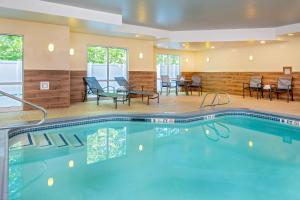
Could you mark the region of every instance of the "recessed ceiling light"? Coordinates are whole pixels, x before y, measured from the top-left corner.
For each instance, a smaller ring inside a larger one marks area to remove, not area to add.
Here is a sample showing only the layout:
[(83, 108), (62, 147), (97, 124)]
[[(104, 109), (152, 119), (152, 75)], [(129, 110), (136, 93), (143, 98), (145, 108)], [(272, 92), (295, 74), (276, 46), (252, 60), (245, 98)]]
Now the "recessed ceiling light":
[(293, 33), (289, 33), (288, 36), (294, 36), (294, 34)]
[(262, 40), (261, 42), (260, 40), (260, 44), (266, 44), (266, 41)]

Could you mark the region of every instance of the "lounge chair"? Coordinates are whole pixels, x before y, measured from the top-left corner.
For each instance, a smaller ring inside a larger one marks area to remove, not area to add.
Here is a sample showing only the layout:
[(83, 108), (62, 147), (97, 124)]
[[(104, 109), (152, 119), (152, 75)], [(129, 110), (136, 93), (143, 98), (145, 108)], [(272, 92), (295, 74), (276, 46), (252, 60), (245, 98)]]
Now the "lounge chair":
[(243, 98), (245, 98), (245, 91), (246, 89), (249, 90), (250, 97), (252, 97), (252, 91), (256, 91), (257, 95), (257, 100), (259, 97), (259, 93), (263, 94), (262, 93), (262, 76), (252, 76), (250, 79), (249, 83), (243, 83)]
[(162, 94), (162, 92), (163, 88), (167, 88), (167, 96), (170, 92), (171, 87), (172, 88), (176, 88), (176, 85), (173, 86), (168, 75), (161, 75), (161, 87), (160, 94)]
[(279, 99), (279, 94), (286, 93), (287, 93), (287, 102), (291, 101), (290, 100), (294, 101), (293, 94), (293, 84), (292, 86), (293, 77), (291, 76), (280, 76), (277, 81), (277, 86), (276, 84), (273, 90), (275, 94), (276, 92), (277, 99)]
[(195, 76), (192, 76), (192, 81), (188, 86), (188, 87), (190, 91), (192, 96), (192, 93), (193, 89), (196, 89), (194, 88), (198, 89), (198, 94), (200, 97), (200, 92), (202, 96), (202, 82), (201, 77), (197, 76), (193, 75)]
[[(102, 88), (98, 81), (97, 81), (95, 77), (84, 77), (83, 80), (87, 87), (87, 91), (86, 95), (89, 94), (93, 94), (97, 96), (97, 105), (99, 105), (100, 96), (101, 97), (108, 97), (112, 98), (115, 104), (115, 108), (117, 108), (117, 102), (119, 101), (123, 101), (124, 103), (124, 94), (113, 93), (109, 92), (105, 92), (104, 89), (106, 88)], [(128, 100), (128, 104), (130, 107), (130, 97), (126, 97), (126, 99)], [(122, 98), (122, 100), (118, 100), (118, 98)]]
[(150, 99), (157, 99), (157, 103), (159, 103), (159, 94), (155, 92), (150, 92), (144, 91), (144, 86), (140, 86), (141, 88), (141, 90), (137, 90), (135, 89), (137, 86), (129, 84), (129, 82), (123, 77), (114, 77), (115, 80), (121, 88), (118, 89), (117, 92), (122, 92), (128, 94), (128, 96), (133, 95), (141, 95), (142, 97), (142, 101), (144, 100), (144, 96), (148, 97), (147, 98), (147, 103), (149, 106), (150, 102)]

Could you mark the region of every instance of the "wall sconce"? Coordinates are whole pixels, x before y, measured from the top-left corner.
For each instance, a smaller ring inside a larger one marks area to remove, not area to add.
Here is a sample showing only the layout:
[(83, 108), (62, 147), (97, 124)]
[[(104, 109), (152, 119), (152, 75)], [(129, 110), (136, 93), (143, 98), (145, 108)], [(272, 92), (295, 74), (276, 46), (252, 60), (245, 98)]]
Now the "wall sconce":
[(250, 55), (249, 57), (249, 61), (253, 61), (254, 59), (253, 55)]
[(207, 63), (211, 62), (210, 61), (210, 57), (207, 57), (206, 60)]
[(187, 64), (189, 62), (189, 58), (186, 58), (185, 61)]
[(75, 53), (75, 50), (72, 48), (70, 48), (69, 53), (72, 57)]
[(143, 59), (143, 53), (139, 53), (139, 58), (142, 59)]
[(55, 48), (54, 45), (55, 44), (49, 43), (48, 48), (49, 52), (53, 52)]

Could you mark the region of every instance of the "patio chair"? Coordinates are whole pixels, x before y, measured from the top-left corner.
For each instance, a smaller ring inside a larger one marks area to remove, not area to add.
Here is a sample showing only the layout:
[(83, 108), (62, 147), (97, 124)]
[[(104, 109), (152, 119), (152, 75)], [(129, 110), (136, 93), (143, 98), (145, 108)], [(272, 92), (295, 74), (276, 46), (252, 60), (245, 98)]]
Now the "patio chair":
[(254, 76), (250, 77), (250, 79), (249, 83), (243, 83), (243, 98), (245, 98), (245, 90), (249, 90), (249, 94), (251, 98), (252, 96), (252, 91), (256, 91), (257, 95), (257, 100), (259, 97), (259, 93), (262, 93), (262, 79), (263, 77), (259, 75), (260, 76)]
[(280, 76), (277, 81), (277, 85), (275, 85), (273, 92), (276, 93), (277, 99), (279, 99), (279, 94), (287, 93), (287, 102), (291, 101), (290, 100), (294, 101), (293, 94), (293, 84), (292, 86), (293, 77), (291, 76)]
[(193, 75), (195, 76), (192, 76), (192, 81), (188, 86), (188, 87), (190, 91), (192, 96), (192, 93), (193, 89), (197, 89), (198, 90), (198, 94), (200, 97), (200, 92), (202, 97), (202, 82), (201, 77), (197, 76)]
[(123, 92), (127, 94), (129, 95), (127, 96), (134, 95), (141, 95), (142, 97), (142, 101), (144, 100), (144, 96), (148, 97), (147, 98), (147, 103), (149, 106), (150, 102), (150, 99), (157, 99), (157, 103), (159, 103), (159, 94), (155, 92), (150, 92), (144, 91), (144, 86), (140, 86), (141, 88), (141, 90), (137, 90), (135, 89), (137, 86), (130, 84), (129, 83), (124, 77), (114, 77), (115, 80), (121, 88), (117, 89), (117, 92)]
[(107, 92), (106, 92), (103, 90), (107, 88), (102, 88), (98, 81), (97, 81), (95, 77), (83, 77), (83, 80), (87, 87), (87, 91), (86, 95), (89, 94), (93, 94), (97, 96), (97, 105), (99, 105), (100, 96), (101, 97), (108, 97), (112, 98), (114, 103), (115, 103), (115, 108), (117, 108), (117, 106), (118, 98), (122, 98), (122, 100), (119, 100), (124, 102), (124, 95), (128, 101), (128, 105), (130, 106), (130, 97), (127, 97), (126, 95), (122, 94)]
[(187, 83), (184, 76), (180, 75), (177, 75), (176, 82), (176, 95), (178, 95), (178, 89), (180, 88), (184, 88), (186, 93), (187, 91)]
[(163, 88), (167, 88), (167, 96), (170, 92), (171, 87), (172, 88), (176, 88), (176, 84), (174, 87), (172, 84), (168, 75), (161, 75), (161, 87), (160, 94), (162, 94), (162, 92)]

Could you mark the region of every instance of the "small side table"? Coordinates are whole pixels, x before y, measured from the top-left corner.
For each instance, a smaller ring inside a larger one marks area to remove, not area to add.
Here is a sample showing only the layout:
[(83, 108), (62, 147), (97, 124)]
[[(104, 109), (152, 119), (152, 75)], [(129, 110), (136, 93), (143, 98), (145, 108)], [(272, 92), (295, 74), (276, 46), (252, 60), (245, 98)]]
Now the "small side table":
[(264, 98), (264, 93), (265, 91), (268, 92), (270, 101), (272, 101), (272, 91), (273, 93), (272, 85), (270, 84), (266, 84), (268, 85), (263, 85), (262, 88), (262, 98)]

